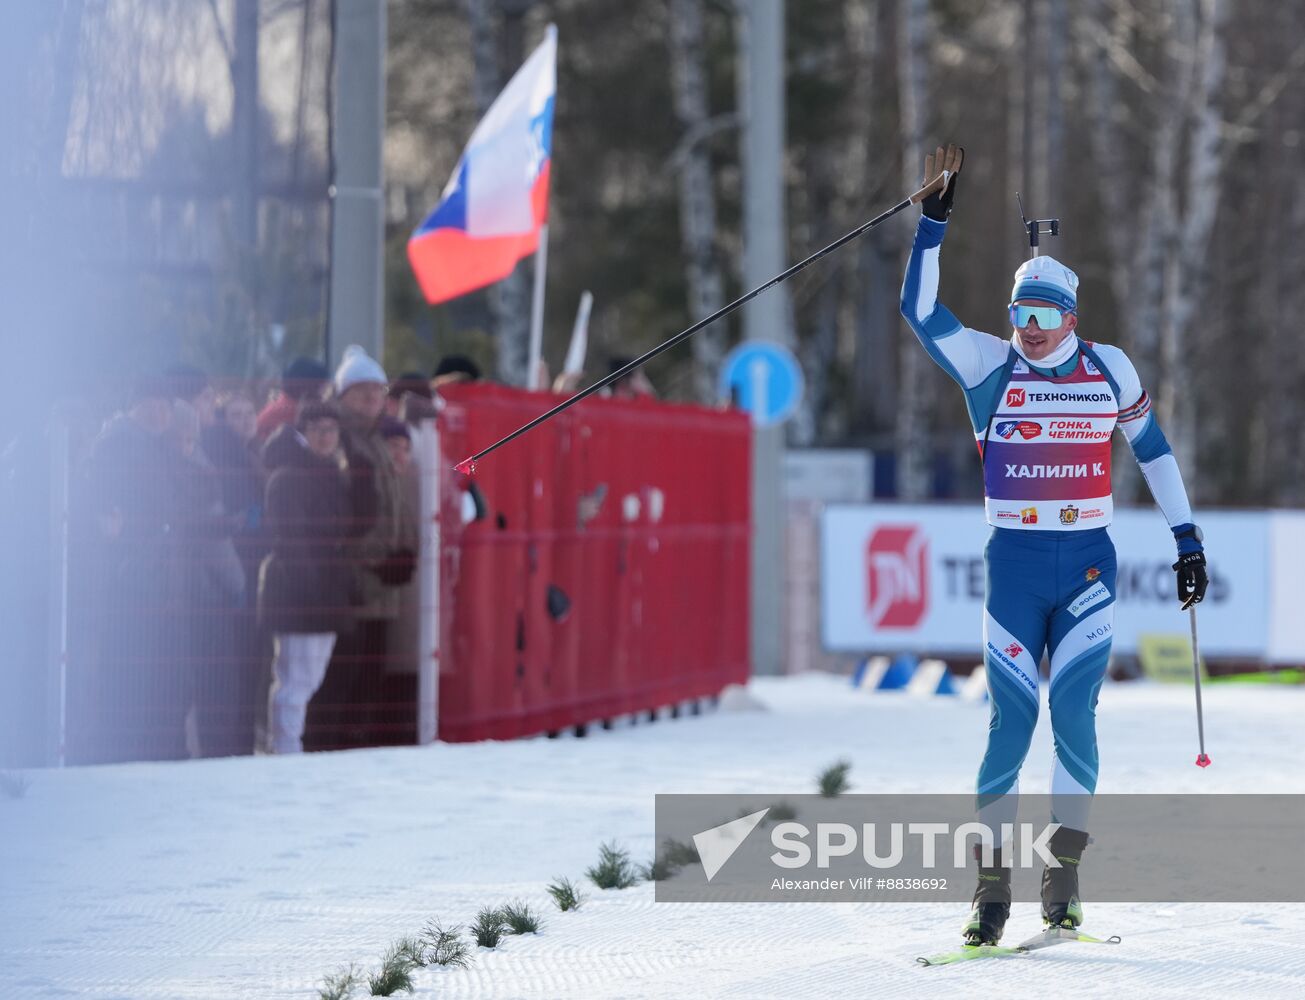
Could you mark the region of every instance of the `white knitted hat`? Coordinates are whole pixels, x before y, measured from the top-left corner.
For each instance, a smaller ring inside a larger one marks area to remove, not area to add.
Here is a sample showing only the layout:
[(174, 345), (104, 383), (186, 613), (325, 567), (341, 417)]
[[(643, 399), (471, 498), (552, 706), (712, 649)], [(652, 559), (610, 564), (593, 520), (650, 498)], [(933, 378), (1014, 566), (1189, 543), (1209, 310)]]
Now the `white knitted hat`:
[(1072, 311), (1077, 308), (1076, 292), (1079, 282), (1078, 275), (1051, 256), (1037, 256), (1023, 263), (1016, 271), (1010, 302), (1015, 302), (1022, 299), (1030, 299), (1050, 302), (1063, 309)]
[(334, 389), (337, 396), (342, 395), (351, 386), (362, 383), (379, 383), (387, 386), (388, 380), (381, 365), (367, 354), (363, 347), (355, 344), (346, 348), (340, 364), (335, 373), (333, 381)]

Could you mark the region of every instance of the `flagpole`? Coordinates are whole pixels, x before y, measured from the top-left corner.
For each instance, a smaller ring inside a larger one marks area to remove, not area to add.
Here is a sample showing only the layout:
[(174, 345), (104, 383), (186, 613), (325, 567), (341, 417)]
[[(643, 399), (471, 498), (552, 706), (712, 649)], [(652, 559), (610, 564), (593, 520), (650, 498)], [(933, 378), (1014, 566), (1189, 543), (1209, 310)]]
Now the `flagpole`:
[(542, 357), (542, 329), (546, 272), (547, 268), (548, 224), (544, 223), (540, 228), (535, 263), (529, 347), (529, 354), (526, 384), (527, 389), (536, 391), (548, 388), (537, 384), (539, 363)]

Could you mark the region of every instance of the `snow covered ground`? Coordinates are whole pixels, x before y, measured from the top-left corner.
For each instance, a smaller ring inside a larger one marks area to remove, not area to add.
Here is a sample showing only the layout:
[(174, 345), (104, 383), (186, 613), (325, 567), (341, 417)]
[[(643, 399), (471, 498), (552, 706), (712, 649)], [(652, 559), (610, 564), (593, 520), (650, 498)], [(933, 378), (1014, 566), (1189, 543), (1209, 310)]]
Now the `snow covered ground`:
[[(993, 991), (1009, 997), (1305, 996), (1305, 905), (1087, 904), (1087, 929), (1125, 937), (1119, 948), (1070, 945), (1026, 957), (923, 969), (913, 959), (954, 946), (965, 908), (954, 904), (655, 904), (651, 884), (623, 891), (594, 891), (579, 913), (559, 913), (543, 891), (555, 875), (579, 880), (604, 840), (620, 840), (641, 861), (652, 855), (654, 792), (808, 792), (818, 770), (842, 756), (851, 760), (854, 790), (868, 792), (969, 792), (984, 739), (987, 707), (957, 700), (859, 694), (831, 677), (755, 680), (750, 689), (769, 711), (716, 713), (564, 739), (34, 772), (25, 798), (0, 798), (0, 999), (63, 997), (186, 1000), (312, 998), (322, 974), (351, 961), (373, 969), (388, 943), (433, 919), (466, 924), (480, 907), (522, 897), (545, 913), (543, 933), (475, 954), (470, 970), (418, 970), (417, 997), (925, 997)], [(1106, 687), (1099, 713), (1103, 792), (1305, 792), (1299, 752), (1305, 696), (1303, 689), (1209, 686), (1205, 696), (1211, 769), (1197, 769), (1191, 689), (1132, 684)], [(1022, 787), (1043, 790), (1049, 769), (1050, 736), (1045, 710)], [(1038, 929), (1036, 904), (1017, 904), (1007, 934), (1018, 941)]]

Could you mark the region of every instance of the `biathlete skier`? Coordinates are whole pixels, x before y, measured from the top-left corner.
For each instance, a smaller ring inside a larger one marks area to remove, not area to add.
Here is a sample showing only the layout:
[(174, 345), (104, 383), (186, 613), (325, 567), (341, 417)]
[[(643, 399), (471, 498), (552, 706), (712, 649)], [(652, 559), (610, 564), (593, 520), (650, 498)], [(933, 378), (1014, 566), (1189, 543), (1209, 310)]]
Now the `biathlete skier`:
[[(1077, 334), (1077, 275), (1052, 257), (1040, 255), (1019, 265), (1010, 298), (1011, 338), (1005, 340), (964, 326), (937, 298), (940, 254), (964, 153), (954, 145), (926, 157), (925, 182), (948, 170), (945, 188), (924, 200), (901, 292), (901, 311), (928, 353), (964, 390), (983, 469), (987, 521), (992, 528), (985, 550), (986, 588), (983, 640), (991, 712), (987, 747), (976, 778), (979, 808), (1016, 793), (1018, 775), (1029, 748), (1039, 709), (1039, 665), (1045, 650), (1050, 660), (1049, 700), (1054, 740), (1053, 797), (1093, 795), (1099, 777), (1094, 711), (1109, 659), (1116, 594), (1116, 552), (1106, 529), (1112, 518), (1111, 437), (1121, 429), (1177, 542), (1177, 595), (1184, 610), (1202, 600), (1208, 587), (1201, 532), (1194, 523), (1182, 476), (1132, 363), (1120, 348), (1083, 340)], [(1042, 915), (1048, 925), (1073, 929), (1083, 921), (1076, 871), (1089, 835), (1067, 823), (1057, 829), (1048, 844), (1062, 866), (1043, 870)], [(1011, 869), (1002, 865), (1000, 846), (988, 867), (981, 862), (971, 915), (963, 930), (967, 945), (996, 944), (1011, 909)]]

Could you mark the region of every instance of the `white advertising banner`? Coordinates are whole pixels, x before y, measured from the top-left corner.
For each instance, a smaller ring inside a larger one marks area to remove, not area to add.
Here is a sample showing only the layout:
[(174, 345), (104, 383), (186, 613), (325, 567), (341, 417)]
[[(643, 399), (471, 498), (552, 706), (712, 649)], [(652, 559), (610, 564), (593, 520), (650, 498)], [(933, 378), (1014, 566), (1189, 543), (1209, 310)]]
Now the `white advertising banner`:
[(1305, 511), (1275, 511), (1270, 514), (1268, 571), (1270, 618), (1267, 658), (1273, 663), (1305, 663), (1305, 617), (1299, 603), (1301, 592), (1300, 568), (1305, 557)]
[[(832, 505), (824, 511), (821, 540), (822, 639), (829, 651), (979, 655), (985, 583), (983, 550), (992, 528), (986, 524), (981, 504), (957, 505)], [(1210, 512), (1200, 514), (1212, 582), (1198, 613), (1201, 650), (1208, 656), (1262, 658), (1305, 654), (1305, 623), (1298, 614), (1285, 626), (1271, 630), (1269, 551), (1272, 515), (1267, 512)], [(1172, 535), (1157, 509), (1117, 509), (1109, 530), (1118, 554), (1117, 599), (1113, 645), (1118, 652), (1134, 653), (1141, 633), (1188, 633), (1188, 615), (1178, 609), (1173, 569), (1176, 551)], [(1305, 552), (1305, 517), (1298, 517), (1278, 530), (1294, 532)]]

